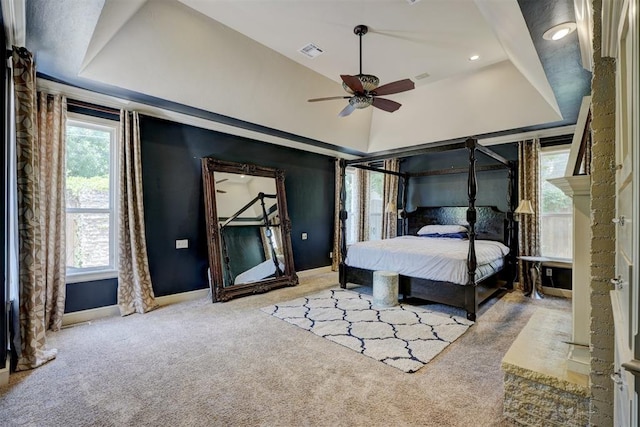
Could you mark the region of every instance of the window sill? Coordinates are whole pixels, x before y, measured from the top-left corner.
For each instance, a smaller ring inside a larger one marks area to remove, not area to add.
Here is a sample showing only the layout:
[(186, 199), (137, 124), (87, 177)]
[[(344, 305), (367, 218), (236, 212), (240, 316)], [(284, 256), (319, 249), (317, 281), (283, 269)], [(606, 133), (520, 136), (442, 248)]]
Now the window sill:
[(75, 283), (88, 282), (109, 279), (118, 278), (118, 271), (114, 270), (102, 270), (104, 271), (92, 272), (88, 272), (73, 274), (68, 274), (66, 277), (66, 284)]

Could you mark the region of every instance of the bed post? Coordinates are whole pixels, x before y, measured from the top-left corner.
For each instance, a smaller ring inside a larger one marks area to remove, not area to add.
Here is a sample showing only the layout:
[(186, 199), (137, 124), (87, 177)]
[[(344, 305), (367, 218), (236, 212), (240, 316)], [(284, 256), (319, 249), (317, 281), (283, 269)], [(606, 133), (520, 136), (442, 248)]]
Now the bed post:
[(408, 180), (409, 176), (406, 174), (402, 176), (402, 184), (403, 188), (402, 193), (402, 211), (401, 215), (402, 235), (407, 235), (408, 233), (407, 207), (408, 184)]
[(475, 242), (476, 234), (475, 230), (476, 218), (476, 210), (475, 206), (477, 190), (476, 169), (476, 159), (475, 155), (477, 140), (469, 138), (466, 141), (466, 145), (469, 152), (468, 193), (468, 198), (467, 221), (469, 225), (469, 250), (467, 259), (468, 275), (467, 287), (465, 291), (465, 308), (467, 312), (467, 318), (470, 320), (475, 320), (478, 305), (477, 301), (475, 277), (477, 265), (475, 246)]
[(339, 244), (340, 250), (339, 277), (340, 288), (346, 288), (346, 267), (345, 262), (347, 249), (346, 244), (346, 227), (347, 213), (345, 205), (346, 201), (345, 175), (346, 163), (344, 159), (339, 159), (340, 173), (340, 194), (339, 209), (340, 231), (340, 240)]

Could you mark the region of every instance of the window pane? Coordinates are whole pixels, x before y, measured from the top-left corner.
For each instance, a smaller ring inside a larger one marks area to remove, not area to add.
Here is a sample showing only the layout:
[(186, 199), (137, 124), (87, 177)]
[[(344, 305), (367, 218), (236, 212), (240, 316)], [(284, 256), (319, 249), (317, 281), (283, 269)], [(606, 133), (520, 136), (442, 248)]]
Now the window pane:
[(357, 208), (355, 205), (355, 200), (356, 198), (354, 194), (355, 184), (355, 171), (352, 169), (346, 170), (345, 177), (345, 188), (346, 192), (345, 205), (345, 210), (347, 211), (346, 232), (346, 243), (349, 244), (355, 243), (357, 234), (356, 225)]
[(370, 194), (369, 207), (369, 240), (380, 240), (382, 237), (383, 189), (384, 174), (371, 171), (369, 181), (369, 190)]
[(67, 268), (76, 269), (83, 268), (110, 267), (110, 245), (109, 241), (110, 233), (110, 214), (106, 213), (67, 213), (66, 220), (66, 240)]
[(542, 153), (540, 159), (541, 166), (540, 170), (541, 180), (541, 255), (556, 258), (572, 259), (572, 199), (546, 180), (563, 176), (569, 156), (569, 149), (564, 150)]
[(110, 182), (109, 177), (110, 163), (111, 133), (107, 130), (103, 130), (86, 127), (67, 125), (66, 134), (66, 204), (68, 208), (109, 208), (109, 200)]

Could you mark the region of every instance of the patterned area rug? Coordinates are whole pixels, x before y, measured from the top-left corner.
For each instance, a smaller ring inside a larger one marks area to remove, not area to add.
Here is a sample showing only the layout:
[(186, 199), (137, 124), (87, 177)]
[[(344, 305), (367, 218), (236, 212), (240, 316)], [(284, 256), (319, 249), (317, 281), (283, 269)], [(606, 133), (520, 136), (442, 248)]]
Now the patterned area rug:
[(418, 307), (402, 304), (394, 307), (377, 309), (372, 307), (372, 296), (342, 289), (333, 289), (280, 304), (262, 308), (265, 312), (372, 358), (409, 373), (417, 371), (463, 334), (473, 323), (465, 318), (437, 313)]

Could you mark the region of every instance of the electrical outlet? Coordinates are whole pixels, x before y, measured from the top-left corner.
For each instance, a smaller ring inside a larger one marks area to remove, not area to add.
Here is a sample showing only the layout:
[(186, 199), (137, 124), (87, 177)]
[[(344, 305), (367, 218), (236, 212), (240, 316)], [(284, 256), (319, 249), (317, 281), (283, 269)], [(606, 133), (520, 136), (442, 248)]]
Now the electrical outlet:
[(176, 249), (185, 249), (189, 247), (189, 243), (188, 239), (183, 239), (181, 240), (177, 240), (175, 241), (175, 245)]
[(301, 235), (301, 239), (303, 240), (307, 240), (308, 236), (307, 233), (302, 233)]
[(333, 252), (329, 252), (329, 258), (332, 259), (333, 257)]
[(545, 273), (547, 277), (551, 277), (553, 274), (552, 268), (546, 268), (545, 271)]

